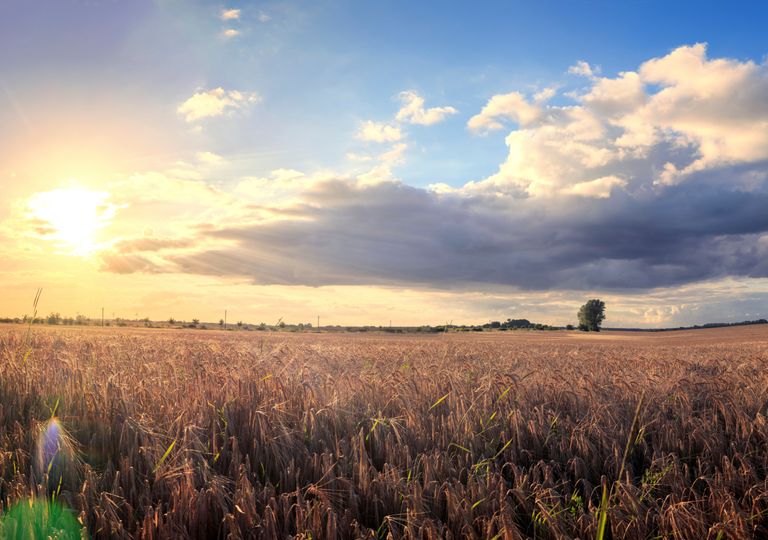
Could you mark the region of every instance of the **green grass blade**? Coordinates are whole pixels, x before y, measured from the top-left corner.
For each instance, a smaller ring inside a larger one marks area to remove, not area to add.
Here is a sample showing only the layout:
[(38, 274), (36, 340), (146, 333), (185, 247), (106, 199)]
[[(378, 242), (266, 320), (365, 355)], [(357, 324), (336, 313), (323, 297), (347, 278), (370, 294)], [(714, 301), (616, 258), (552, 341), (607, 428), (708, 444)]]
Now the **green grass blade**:
[(600, 506), (598, 510), (598, 527), (597, 531), (596, 540), (604, 540), (607, 525), (608, 515), (608, 494), (606, 486), (604, 484)]
[(177, 441), (175, 438), (174, 440), (167, 449), (161, 458), (158, 462), (153, 470), (154, 474), (167, 458), (173, 449)]
[(429, 412), (441, 403), (449, 396), (450, 392), (441, 397), (435, 402), (433, 404), (429, 409)]

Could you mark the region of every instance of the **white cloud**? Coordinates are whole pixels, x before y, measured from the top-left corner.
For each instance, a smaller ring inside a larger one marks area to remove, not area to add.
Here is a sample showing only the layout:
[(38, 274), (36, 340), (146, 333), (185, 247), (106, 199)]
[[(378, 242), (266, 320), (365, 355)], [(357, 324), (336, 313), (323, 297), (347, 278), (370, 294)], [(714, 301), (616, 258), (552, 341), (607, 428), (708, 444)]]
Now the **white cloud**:
[[(707, 59), (705, 44), (678, 47), (668, 54), (645, 62), (635, 71), (624, 71), (613, 77), (598, 77), (596, 69), (581, 61), (570, 71), (590, 78), (589, 87), (581, 94), (571, 96), (576, 103), (570, 105), (548, 104), (551, 92), (532, 102), (517, 92), (493, 96), (481, 112), (470, 119), (468, 127), (476, 133), (502, 129), (507, 119), (518, 125), (506, 138), (509, 154), (497, 173), (482, 181), (466, 184), (464, 192), (505, 193), (514, 196), (554, 196), (558, 194), (576, 194), (594, 197), (608, 197), (613, 187), (621, 186), (627, 189), (656, 189), (693, 178), (698, 173), (741, 164), (758, 163), (768, 158), (768, 65), (729, 59)], [(735, 182), (738, 175), (731, 175), (728, 181)]]
[(623, 187), (627, 185), (626, 181), (615, 176), (606, 176), (594, 180), (581, 182), (563, 190), (563, 193), (596, 198), (609, 198), (613, 189), (617, 187)]
[(236, 20), (240, 18), (241, 13), (241, 9), (222, 9), (220, 13), (220, 19), (224, 21)]
[(689, 47), (680, 47), (664, 57), (648, 61), (640, 67), (640, 76), (646, 84), (660, 85), (662, 90), (651, 96), (643, 106), (626, 117), (621, 125), (630, 134), (642, 130), (643, 123), (651, 123), (656, 129), (652, 137), (648, 137), (650, 143), (669, 140), (692, 145), (698, 158), (679, 167), (672, 162), (665, 172), (676, 170), (674, 174), (661, 175), (657, 183), (677, 183), (690, 174), (726, 164), (752, 162), (768, 158), (768, 65), (722, 58), (709, 60), (706, 55), (706, 44), (697, 44)]
[(507, 94), (493, 96), (483, 108), (480, 113), (472, 117), (468, 123), (468, 128), (472, 131), (479, 133), (503, 129), (502, 120), (510, 120), (522, 127), (532, 124), (540, 119), (544, 111), (538, 103), (529, 103), (520, 92), (511, 92)]
[(369, 187), (384, 183), (392, 182), (394, 181), (391, 166), (386, 163), (380, 163), (364, 173), (357, 175), (355, 180), (355, 184), (360, 187)]
[(428, 184), (427, 190), (438, 195), (448, 195), (453, 194), (460, 193), (461, 190), (450, 185), (445, 183), (440, 182), (438, 183)]
[(394, 180), (393, 167), (403, 164), (405, 152), (409, 146), (401, 141), (405, 138), (405, 134), (398, 123), (403, 123), (425, 125), (432, 125), (441, 121), (449, 114), (455, 114), (458, 110), (448, 106), (425, 109), (423, 98), (413, 91), (403, 91), (399, 95), (402, 105), (395, 117), (394, 123), (366, 121), (361, 124), (356, 135), (357, 139), (368, 142), (383, 143), (395, 143), (387, 150), (377, 155), (370, 152), (363, 153), (351, 152), (347, 154), (347, 160), (358, 163), (369, 162), (373, 167), (363, 172), (358, 171), (358, 179), (365, 185), (369, 185)]
[(193, 122), (204, 118), (215, 117), (248, 107), (261, 101), (260, 96), (256, 93), (241, 92), (233, 90), (227, 91), (219, 87), (211, 90), (198, 92), (186, 100), (177, 108), (177, 112), (185, 117), (187, 122)]
[(404, 163), (404, 155), (408, 147), (407, 143), (400, 142), (395, 144), (389, 149), (375, 157), (370, 157), (367, 160), (361, 159), (357, 155), (357, 160), (362, 162), (367, 161), (373, 162), (373, 167), (368, 170), (357, 175), (358, 182), (362, 185), (371, 185), (383, 182), (397, 181), (393, 172), (393, 167)]
[(239, 35), (240, 35), (240, 31), (237, 30), (232, 28), (227, 28), (222, 32), (222, 36), (227, 39), (233, 38)]
[(271, 17), (267, 14), (263, 12), (260, 12), (258, 16), (258, 20), (262, 23), (265, 23), (271, 20)]
[(370, 185), (383, 182), (393, 181), (397, 181), (393, 171), (394, 167), (401, 165), (405, 162), (405, 153), (408, 148), (408, 144), (404, 142), (395, 142), (386, 150), (377, 154), (370, 151), (362, 153), (350, 152), (346, 154), (346, 158), (351, 162), (358, 165), (350, 173), (359, 181), (361, 185)]
[(547, 87), (538, 92), (534, 94), (534, 102), (539, 103), (545, 102), (549, 100), (557, 94), (556, 88), (552, 87)]
[(356, 136), (359, 140), (374, 142), (395, 142), (400, 140), (404, 137), (399, 127), (381, 122), (366, 121), (362, 123)]
[(600, 70), (599, 66), (592, 66), (588, 63), (586, 61), (580, 60), (573, 66), (569, 67), (568, 72), (572, 74), (586, 77), (591, 78), (599, 74), (601, 70)]
[(588, 93), (579, 99), (597, 113), (605, 117), (619, 117), (641, 107), (647, 99), (643, 82), (637, 72), (621, 72), (617, 78), (601, 78), (595, 79), (593, 85)]
[(396, 116), (396, 120), (400, 122), (422, 125), (432, 125), (443, 121), (447, 115), (454, 114), (458, 112), (454, 107), (447, 106), (424, 109), (424, 98), (419, 95), (414, 91), (409, 90), (400, 93), (399, 96), (402, 105)]

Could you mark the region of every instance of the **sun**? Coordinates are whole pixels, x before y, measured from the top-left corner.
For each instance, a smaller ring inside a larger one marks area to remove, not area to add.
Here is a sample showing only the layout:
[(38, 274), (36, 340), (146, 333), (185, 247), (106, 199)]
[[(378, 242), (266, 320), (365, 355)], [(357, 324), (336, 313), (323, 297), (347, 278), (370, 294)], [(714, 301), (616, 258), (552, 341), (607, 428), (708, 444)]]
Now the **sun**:
[(110, 223), (115, 214), (116, 207), (108, 202), (110, 195), (106, 192), (76, 187), (70, 187), (37, 193), (28, 200), (29, 214), (36, 226), (36, 231), (39, 235), (56, 242), (64, 251), (74, 255), (87, 256), (99, 249), (98, 232)]

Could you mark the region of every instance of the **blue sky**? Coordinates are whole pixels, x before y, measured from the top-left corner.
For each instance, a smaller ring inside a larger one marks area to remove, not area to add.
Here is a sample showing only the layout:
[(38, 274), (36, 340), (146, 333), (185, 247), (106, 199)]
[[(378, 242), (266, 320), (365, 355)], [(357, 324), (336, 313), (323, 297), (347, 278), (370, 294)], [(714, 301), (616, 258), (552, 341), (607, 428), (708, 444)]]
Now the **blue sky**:
[[(745, 204), (740, 194), (763, 197), (766, 158), (761, 151), (766, 88), (764, 21), (768, 20), (768, 4), (715, 2), (196, 2), (196, 1), (7, 0), (0, 5), (0, 238), (16, 267), (43, 281), (52, 274), (42, 257), (53, 245), (73, 274), (89, 272), (110, 284), (110, 279), (125, 279), (122, 288), (158, 287), (160, 276), (206, 281), (210, 287), (234, 287), (256, 297), (295, 297), (299, 287), (313, 287), (319, 309), (335, 287), (365, 287), (365, 295), (380, 299), (398, 290), (421, 290), (424, 303), (478, 296), (457, 317), (499, 317), (522, 302), (542, 318), (564, 323), (570, 300), (587, 293), (614, 295), (627, 305), (621, 324), (706, 322), (690, 310), (719, 312), (696, 292), (665, 315), (641, 315), (669, 308), (662, 298), (681, 287), (713, 287), (723, 294), (744, 280), (751, 302), (764, 291), (763, 246), (768, 240), (757, 214), (748, 224), (719, 219), (714, 201), (730, 201), (736, 211)], [(23, 230), (35, 195), (63, 188), (90, 190), (109, 210), (101, 219), (98, 237), (77, 267), (59, 239), (32, 238)], [(619, 248), (634, 232), (619, 239), (586, 240), (592, 227), (629, 231), (633, 222), (643, 233), (633, 254)], [(290, 253), (282, 245), (303, 245), (302, 221), (316, 221), (337, 267), (315, 245)], [(602, 263), (603, 279), (575, 279), (570, 270), (584, 276), (586, 263), (570, 251), (588, 251)], [(487, 231), (510, 226), (538, 239), (541, 251)], [(289, 206), (299, 217), (292, 221), (280, 216), (282, 230), (294, 231), (279, 237), (255, 204), (283, 216)], [(378, 236), (391, 222), (424, 229), (399, 231), (402, 242), (385, 242)], [(127, 251), (137, 238), (161, 240), (179, 248)], [(436, 271), (418, 252), (445, 258), (452, 271)], [(347, 319), (360, 323), (373, 309), (349, 304)], [(734, 320), (763, 312), (729, 303)], [(659, 297), (642, 309), (633, 295), (650, 290)], [(673, 220), (675, 215), (713, 224), (706, 230)], [(146, 299), (130, 309), (154, 313), (158, 308)], [(442, 220), (471, 223), (471, 227), (448, 231)], [(753, 253), (750, 264), (733, 262), (734, 252)], [(655, 232), (641, 216), (651, 216), (668, 229)], [(249, 316), (259, 316), (261, 301), (242, 306)], [(352, 182), (357, 190), (342, 197), (341, 180)], [(592, 222), (570, 217), (570, 212), (593, 212)], [(187, 205), (174, 200), (174, 189), (193, 198)], [(563, 232), (569, 219), (578, 221), (573, 237)], [(442, 243), (431, 245), (418, 234), (435, 234)], [(687, 260), (646, 245), (666, 245)], [(202, 234), (189, 224), (205, 221), (209, 232)], [(203, 204), (205, 190), (216, 189), (220, 194)], [(194, 237), (200, 252), (179, 245)], [(717, 271), (696, 272), (704, 259)], [(719, 101), (713, 95), (731, 92), (736, 97)], [(168, 218), (163, 224), (149, 210), (158, 210)], [(156, 191), (156, 201), (135, 187)], [(227, 214), (223, 207), (249, 203)], [(348, 236), (359, 225), (361, 239)], [(541, 279), (509, 278), (524, 273)], [(358, 209), (386, 205), (366, 214)]]
[[(505, 151), (502, 136), (479, 138), (469, 135), (462, 119), (482, 107), (490, 96), (504, 92), (580, 83), (564, 74), (579, 59), (601, 66), (603, 75), (617, 74), (684, 44), (707, 42), (709, 55), (759, 60), (766, 54), (763, 23), (768, 16), (768, 7), (756, 2), (725, 8), (721, 2), (501, 2), (435, 4), (430, 2), (280, 2), (82, 1), (72, 0), (37, 2), (11, 0), (0, 6), (0, 54), (5, 84), (21, 96), (55, 84), (62, 103), (85, 107), (97, 92), (111, 97), (105, 107), (122, 106), (149, 124), (174, 120), (172, 105), (196, 87), (233, 87), (257, 91), (267, 99), (264, 106), (236, 125), (212, 126), (210, 143), (222, 154), (272, 154), (253, 163), (255, 174), (280, 167), (313, 168), (340, 166), (360, 119), (388, 119), (398, 107), (395, 97), (403, 90), (416, 89), (433, 104), (448, 102), (462, 113), (439, 126), (413, 130), (414, 147), (409, 153), (409, 166), (399, 169), (403, 179), (418, 186), (441, 181), (456, 185), (491, 174)], [(218, 18), (222, 8), (241, 9), (241, 18), (226, 22)], [(232, 40), (219, 38), (225, 26), (242, 32)], [(259, 14), (271, 19), (259, 22)]]

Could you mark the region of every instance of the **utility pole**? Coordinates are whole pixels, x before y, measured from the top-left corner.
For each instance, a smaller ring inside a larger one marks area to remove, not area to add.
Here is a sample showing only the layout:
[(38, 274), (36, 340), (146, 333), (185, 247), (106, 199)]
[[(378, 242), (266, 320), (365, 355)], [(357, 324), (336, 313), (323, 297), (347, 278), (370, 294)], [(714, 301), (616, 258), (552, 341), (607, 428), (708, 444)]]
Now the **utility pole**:
[(104, 307), (102, 307), (101, 310), (101, 325), (103, 328), (104, 324)]
[(317, 328), (319, 332), (320, 326), (320, 317), (321, 316), (317, 315)]
[(228, 328), (227, 327), (227, 310), (225, 310), (224, 319), (224, 329)]

